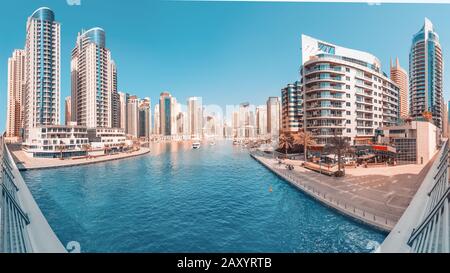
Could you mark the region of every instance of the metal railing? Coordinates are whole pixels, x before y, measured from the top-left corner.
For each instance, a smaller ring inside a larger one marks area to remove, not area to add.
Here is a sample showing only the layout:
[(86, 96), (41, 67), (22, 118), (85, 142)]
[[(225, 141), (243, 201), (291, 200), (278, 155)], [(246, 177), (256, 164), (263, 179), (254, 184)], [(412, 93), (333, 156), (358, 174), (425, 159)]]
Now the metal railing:
[(19, 253), (42, 252), (66, 252), (61, 243), (53, 232), (42, 214), (25, 184), (2, 137), (0, 135), (0, 253)]
[(448, 156), (449, 150), (448, 141), (446, 141), (443, 147), (443, 153), (440, 155), (439, 162), (436, 172), (433, 178), (435, 182), (428, 194), (429, 198), (428, 198), (424, 215), (420, 223), (413, 231), (408, 241), (408, 245), (411, 246), (413, 252), (424, 253), (422, 252), (437, 253), (450, 253), (450, 232), (449, 228), (450, 224), (449, 212), (450, 194), (450, 190), (448, 176), (448, 169), (449, 165), (448, 160)]
[(343, 198), (339, 198), (325, 190), (313, 186), (314, 183), (310, 183), (290, 170), (278, 168), (270, 164), (259, 159), (254, 156), (262, 157), (269, 159), (273, 159), (273, 156), (257, 150), (252, 150), (250, 153), (256, 160), (267, 167), (285, 180), (291, 182), (296, 187), (305, 193), (340, 212), (374, 227), (385, 232), (389, 232), (394, 226), (398, 219), (396, 216), (378, 212), (375, 213), (373, 209), (361, 205), (355, 206), (354, 204)]

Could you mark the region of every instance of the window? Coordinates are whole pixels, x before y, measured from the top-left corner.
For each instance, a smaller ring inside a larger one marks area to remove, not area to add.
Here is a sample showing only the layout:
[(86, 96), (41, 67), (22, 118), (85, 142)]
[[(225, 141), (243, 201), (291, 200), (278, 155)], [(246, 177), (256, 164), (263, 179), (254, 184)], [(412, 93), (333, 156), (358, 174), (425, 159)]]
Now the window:
[(347, 125), (348, 124), (351, 124), (351, 120), (346, 120)]
[(349, 81), (350, 81), (350, 77), (346, 76), (346, 80)]
[(348, 89), (350, 89), (350, 85), (346, 85), (346, 89), (350, 90)]
[(349, 128), (346, 129), (347, 133), (351, 133), (351, 129)]
[(347, 101), (346, 106), (350, 107), (351, 106), (349, 101), (348, 103)]
[(346, 94), (346, 97), (349, 98), (352, 96), (350, 94)]
[(346, 72), (350, 72), (350, 68), (347, 67), (346, 70)]
[(351, 115), (351, 112), (350, 111), (346, 111), (346, 115)]

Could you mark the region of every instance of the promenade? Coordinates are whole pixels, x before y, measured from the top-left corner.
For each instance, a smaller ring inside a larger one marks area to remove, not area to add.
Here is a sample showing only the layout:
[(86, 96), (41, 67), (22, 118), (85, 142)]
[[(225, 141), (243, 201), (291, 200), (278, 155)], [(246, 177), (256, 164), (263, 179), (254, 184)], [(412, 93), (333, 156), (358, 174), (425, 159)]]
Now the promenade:
[[(380, 230), (387, 232), (391, 231), (408, 206), (436, 157), (436, 156), (426, 165), (405, 165), (393, 167), (362, 168), (346, 169), (346, 176), (341, 178), (331, 177), (309, 170), (299, 166), (301, 162), (294, 164), (294, 170), (287, 170), (285, 164), (279, 164), (276, 159), (270, 158), (255, 154), (250, 155), (269, 169), (307, 194), (328, 206), (335, 209), (344, 214)], [(286, 165), (294, 163), (285, 161)]]
[(75, 159), (67, 159), (63, 160), (59, 159), (35, 158), (28, 157), (22, 150), (11, 147), (10, 150), (16, 164), (19, 170), (22, 171), (45, 169), (76, 166), (92, 164), (110, 161), (124, 159), (144, 155), (150, 153), (150, 149), (141, 147), (138, 151), (120, 153), (116, 154), (89, 158)]

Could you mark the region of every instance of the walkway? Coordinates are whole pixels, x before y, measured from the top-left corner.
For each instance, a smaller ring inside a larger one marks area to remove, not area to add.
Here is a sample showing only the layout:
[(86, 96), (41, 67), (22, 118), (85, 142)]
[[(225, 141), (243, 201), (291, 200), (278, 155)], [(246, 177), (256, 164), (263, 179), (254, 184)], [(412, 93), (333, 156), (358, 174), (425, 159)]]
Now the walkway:
[(15, 147), (10, 146), (10, 150), (12, 155), (17, 166), (20, 171), (33, 170), (54, 168), (75, 166), (91, 164), (134, 157), (139, 156), (150, 153), (150, 148), (142, 148), (138, 151), (121, 153), (110, 155), (92, 158), (74, 159), (68, 159), (64, 160), (58, 159), (36, 158), (32, 158), (27, 156), (23, 151)]
[(297, 165), (292, 171), (287, 170), (284, 164), (278, 164), (278, 160), (257, 155), (251, 155), (259, 162), (307, 194), (340, 212), (386, 232), (391, 231), (408, 206), (432, 164), (435, 158), (426, 165), (408, 165), (392, 167), (363, 168), (351, 169), (346, 169), (346, 176), (342, 178), (331, 177), (311, 171)]

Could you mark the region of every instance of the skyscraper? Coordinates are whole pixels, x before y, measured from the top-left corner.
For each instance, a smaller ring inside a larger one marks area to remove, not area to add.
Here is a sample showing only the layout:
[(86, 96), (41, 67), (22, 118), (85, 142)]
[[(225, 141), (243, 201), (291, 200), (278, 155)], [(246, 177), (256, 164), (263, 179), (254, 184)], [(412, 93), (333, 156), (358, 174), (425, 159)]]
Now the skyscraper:
[(267, 104), (267, 132), (270, 136), (272, 138), (278, 138), (280, 129), (281, 121), (281, 108), (280, 99), (277, 97), (269, 97), (266, 104)]
[(175, 106), (176, 102), (175, 98), (171, 96), (169, 92), (162, 92), (160, 96), (159, 111), (160, 109), (160, 134), (167, 136), (175, 135), (177, 130), (176, 125), (176, 119)]
[(202, 98), (200, 97), (189, 97), (187, 102), (188, 104), (188, 108), (187, 112), (188, 116), (188, 127), (189, 133), (193, 138), (198, 137), (202, 137), (203, 119), (203, 113)]
[(256, 108), (256, 134), (259, 136), (266, 136), (267, 134), (267, 105), (261, 105)]
[(162, 134), (161, 133), (160, 128), (161, 130), (160, 121), (160, 115), (159, 104), (156, 104), (154, 108), (154, 115), (153, 130), (153, 134), (158, 135)]
[(25, 84), (25, 67), (26, 63), (25, 62), (26, 58), (24, 50), (14, 50), (13, 54), (8, 60), (8, 96), (7, 109), (6, 132), (6, 137), (20, 137), (20, 132), (23, 125), (23, 97), (25, 90), (26, 85)]
[(120, 128), (120, 99), (117, 88), (117, 70), (115, 62), (111, 59), (109, 73), (110, 73), (109, 77), (112, 81), (111, 92), (111, 127), (116, 128)]
[(69, 125), (70, 122), (72, 122), (72, 117), (71, 110), (72, 112), (71, 101), (71, 97), (69, 96), (65, 98), (65, 125)]
[(139, 101), (138, 97), (133, 95), (129, 97), (127, 104), (127, 134), (132, 136), (133, 137), (137, 138), (139, 135), (139, 128), (138, 130), (139, 122)]
[(302, 85), (298, 81), (292, 84), (288, 84), (281, 92), (282, 96), (282, 121), (281, 130), (284, 132), (296, 132), (300, 131), (303, 127), (303, 94)]
[(398, 57), (397, 57), (394, 65), (391, 60), (390, 69), (390, 74), (391, 80), (395, 82), (399, 88), (399, 110), (400, 118), (405, 119), (409, 116), (408, 99), (408, 78), (407, 73), (400, 65)]
[(86, 126), (90, 128), (103, 127), (111, 127), (113, 119), (112, 112), (112, 101), (113, 95), (117, 90), (116, 78), (117, 78), (115, 65), (111, 58), (111, 53), (106, 47), (106, 36), (104, 30), (96, 27), (86, 31), (81, 31), (78, 35), (75, 48), (72, 51), (72, 60), (71, 64), (72, 80), (72, 102), (75, 106), (74, 118), (79, 125)]
[(43, 7), (38, 9), (29, 17), (27, 22), (25, 51), (26, 57), (26, 89), (24, 98), (25, 102), (24, 111), (24, 118), (25, 138), (27, 138), (29, 129), (42, 125), (56, 125), (60, 123), (60, 27), (60, 23), (55, 21), (55, 15), (51, 9)]
[(150, 98), (145, 98), (140, 101), (139, 106), (139, 116), (138, 120), (139, 124), (139, 128), (138, 129), (139, 137), (148, 139), (149, 137), (150, 139), (152, 125), (151, 127), (151, 103)]
[(119, 128), (124, 129), (125, 133), (127, 133), (128, 126), (127, 125), (127, 105), (129, 97), (129, 95), (128, 93), (118, 92), (119, 100)]
[(436, 126), (442, 129), (442, 118), (443, 113), (442, 109), (443, 93), (443, 65), (442, 52), (438, 34), (434, 31), (433, 24), (429, 19), (425, 18), (424, 26), (413, 36), (411, 49), (409, 56), (409, 77), (410, 99), (410, 112), (412, 117), (421, 118), (424, 112), (431, 112), (433, 121)]

